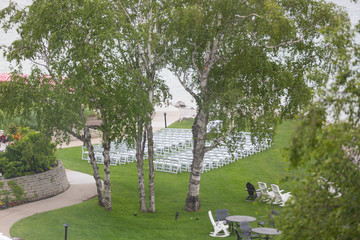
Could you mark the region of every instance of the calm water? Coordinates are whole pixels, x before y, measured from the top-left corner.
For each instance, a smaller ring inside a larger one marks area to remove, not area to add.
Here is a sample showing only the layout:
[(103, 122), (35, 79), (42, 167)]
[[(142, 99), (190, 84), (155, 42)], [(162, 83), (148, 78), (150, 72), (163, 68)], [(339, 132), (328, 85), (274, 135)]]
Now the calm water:
[[(160, 73), (166, 81), (170, 88), (171, 93), (173, 96), (172, 102), (175, 103), (178, 101), (182, 101), (188, 106), (195, 106), (191, 96), (186, 92), (173, 75), (169, 70), (165, 70)], [(358, 4), (353, 3), (348, 0), (330, 0), (333, 2), (341, 6), (345, 7), (349, 14), (352, 23), (355, 24), (360, 21), (360, 3)], [(10, 43), (18, 38), (18, 36), (15, 30), (12, 30), (5, 34), (1, 29), (0, 31), (0, 45), (9, 45)], [(2, 52), (0, 52), (0, 73), (5, 72), (9, 72), (12, 70), (13, 64), (9, 63), (2, 57)], [(31, 62), (23, 62), (23, 73), (29, 73), (31, 69)], [(30, 4), (33, 1), (29, 0), (16, 0), (14, 1), (23, 6)], [(4, 8), (8, 5), (9, 1), (7, 0), (0, 0), (0, 9)], [(360, 37), (358, 34), (357, 40), (360, 44)]]

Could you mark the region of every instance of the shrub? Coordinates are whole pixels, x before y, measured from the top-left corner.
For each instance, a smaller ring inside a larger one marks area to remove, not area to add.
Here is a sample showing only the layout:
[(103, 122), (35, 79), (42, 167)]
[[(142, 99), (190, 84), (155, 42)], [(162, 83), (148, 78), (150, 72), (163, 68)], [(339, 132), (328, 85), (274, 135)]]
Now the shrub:
[(30, 113), (26, 116), (9, 116), (4, 113), (0, 109), (0, 129), (7, 129), (13, 125), (18, 125), (30, 127), (31, 129), (38, 130), (38, 121), (37, 121), (35, 112), (32, 112)]
[(55, 144), (50, 142), (50, 139), (45, 136), (44, 134), (26, 129), (27, 130), (21, 129), (16, 132), (21, 136), (13, 145), (9, 145), (6, 149), (5, 153), (0, 156), (0, 172), (2, 172), (5, 178), (9, 178), (43, 172), (51, 168), (56, 162), (55, 152), (56, 148)]

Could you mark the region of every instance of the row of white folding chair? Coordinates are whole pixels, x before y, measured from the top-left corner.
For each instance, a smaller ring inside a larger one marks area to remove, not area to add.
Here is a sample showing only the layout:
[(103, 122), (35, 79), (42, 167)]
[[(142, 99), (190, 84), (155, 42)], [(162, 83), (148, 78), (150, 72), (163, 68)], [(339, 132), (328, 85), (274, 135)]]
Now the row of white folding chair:
[(185, 143), (187, 145), (192, 144), (192, 138), (191, 136), (173, 135), (168, 135), (164, 136), (155, 136), (154, 138), (154, 142), (156, 143), (161, 142), (159, 143), (166, 141), (171, 141), (179, 143)]
[(185, 151), (188, 149), (192, 149), (188, 146), (190, 145), (185, 145), (178, 142), (170, 142), (166, 143), (157, 143), (155, 146), (155, 156), (157, 157), (159, 156), (164, 157), (170, 155), (175, 155), (179, 153), (180, 152)]
[(179, 162), (168, 160), (159, 159), (154, 161), (154, 169), (157, 171), (167, 172), (172, 173), (176, 173), (176, 174), (180, 172), (181, 174), (181, 166)]
[(160, 136), (162, 137), (154, 138), (154, 144), (162, 144), (165, 142), (170, 142), (183, 148), (190, 147), (192, 146), (192, 142), (193, 142), (191, 138), (186, 138), (178, 136), (170, 136), (172, 137), (166, 136)]
[(162, 133), (170, 134), (173, 133), (180, 133), (191, 134), (192, 132), (192, 130), (190, 129), (186, 129), (170, 128), (165, 128), (163, 129), (162, 129), (156, 132), (157, 133), (161, 134)]
[(154, 142), (163, 141), (164, 139), (166, 140), (171, 139), (169, 140), (184, 141), (188, 141), (192, 139), (192, 136), (180, 135), (157, 135), (159, 136), (154, 136)]
[[(127, 152), (129, 153), (119, 153), (113, 154), (115, 153), (110, 153), (110, 165), (115, 165), (113, 166), (129, 163), (136, 161), (135, 154), (131, 152)], [(96, 152), (95, 155), (95, 159), (97, 164), (104, 164), (104, 157), (102, 153)], [(88, 162), (90, 162), (90, 159), (88, 159)]]
[(115, 159), (110, 161), (114, 164), (111, 165), (121, 165), (134, 162), (135, 160), (136, 162), (136, 155), (134, 151), (135, 150), (131, 150), (127, 152), (121, 152), (116, 154), (112, 154), (111, 157), (111, 159)]
[[(188, 159), (185, 158), (183, 159), (179, 157), (173, 156), (165, 159), (158, 159), (154, 161), (155, 169), (156, 171), (160, 171), (173, 173), (184, 172), (190, 172), (191, 170), (192, 161)], [(211, 170), (213, 169), (212, 165), (212, 161), (208, 161), (205, 159), (203, 163), (202, 170), (202, 172), (206, 172)]]
[[(180, 154), (167, 157), (160, 160), (165, 160), (175, 162), (179, 164), (180, 164), (181, 171), (186, 172), (190, 172), (191, 170), (191, 168), (193, 156), (191, 151), (187, 151), (185, 152), (181, 152)], [(218, 163), (217, 165), (218, 160), (216, 159), (208, 158), (204, 158), (202, 169), (202, 172), (205, 172), (213, 169), (218, 167)]]
[(228, 164), (231, 161), (228, 161), (228, 157), (222, 156), (222, 155), (207, 153), (204, 157), (204, 161), (211, 163), (211, 169), (213, 169), (221, 167)]
[(218, 151), (217, 149), (213, 149), (213, 150), (206, 153), (205, 155), (205, 159), (207, 159), (212, 162), (212, 168), (218, 168), (228, 164), (232, 162), (235, 162), (235, 158), (230, 154), (226, 151)]
[(188, 158), (180, 156), (171, 156), (166, 159), (177, 163), (181, 165), (180, 166), (181, 172), (190, 172), (191, 170), (192, 161)]
[(183, 137), (187, 138), (188, 137), (192, 137), (192, 133), (188, 133), (176, 132), (158, 132), (160, 133), (155, 133), (154, 136), (154, 138), (165, 136), (170, 136)]

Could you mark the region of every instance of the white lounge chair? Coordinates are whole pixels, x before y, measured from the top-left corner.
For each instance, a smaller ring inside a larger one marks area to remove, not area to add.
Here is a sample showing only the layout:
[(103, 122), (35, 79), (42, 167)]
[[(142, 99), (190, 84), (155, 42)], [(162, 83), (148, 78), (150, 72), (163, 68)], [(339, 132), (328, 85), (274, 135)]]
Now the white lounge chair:
[(279, 189), (278, 185), (272, 184), (271, 183), (271, 187), (275, 196), (275, 202), (274, 200), (273, 204), (281, 204), (278, 206), (284, 206), (287, 200), (292, 196), (290, 192), (285, 193), (281, 193), (284, 191)]
[[(224, 222), (223, 221), (219, 221), (215, 222), (215, 221), (211, 212), (212, 211), (208, 211), (209, 218), (214, 228), (214, 232), (211, 232), (209, 235), (213, 237), (226, 237), (230, 235), (230, 232), (228, 230), (229, 226), (224, 224)], [(222, 232), (224, 233), (221, 233)]]
[(262, 200), (269, 203), (273, 201), (275, 197), (274, 193), (273, 192), (268, 190), (266, 183), (262, 182), (258, 182), (258, 186), (259, 186), (261, 192)]

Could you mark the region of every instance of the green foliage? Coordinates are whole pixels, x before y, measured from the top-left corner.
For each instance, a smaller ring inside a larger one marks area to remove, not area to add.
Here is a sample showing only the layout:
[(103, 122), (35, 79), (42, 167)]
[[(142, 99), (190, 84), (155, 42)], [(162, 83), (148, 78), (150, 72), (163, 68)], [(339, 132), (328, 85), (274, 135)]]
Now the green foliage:
[[(284, 218), (281, 225), (283, 232), (282, 239), (357, 239), (360, 234), (360, 193), (359, 189), (360, 179), (360, 133), (359, 128), (360, 116), (359, 71), (360, 67), (359, 62), (360, 58), (359, 45), (355, 44), (346, 49), (339, 49), (339, 55), (341, 59), (340, 67), (332, 82), (327, 88), (320, 92), (319, 98), (301, 119), (301, 123), (297, 128), (288, 151), (287, 156), (293, 167), (305, 166), (308, 172), (305, 178), (294, 181), (296, 188), (294, 195), (294, 203), (284, 214)], [(346, 39), (340, 38), (331, 40), (341, 42)], [(319, 79), (325, 76), (317, 75)], [(323, 29), (326, 33), (330, 29)]]
[(222, 132), (233, 131), (250, 131), (259, 138), (271, 135), (280, 117), (293, 117), (312, 101), (314, 92), (325, 84), (331, 74), (336, 73), (350, 55), (348, 49), (352, 44), (353, 32), (350, 28), (350, 22), (346, 13), (331, 3), (305, 0), (297, 1), (290, 0), (248, 1), (246, 5), (242, 1), (223, 0), (191, 1), (173, 0), (171, 5), (170, 22), (167, 32), (169, 40), (168, 60), (171, 69), (178, 77), (185, 89), (195, 98), (199, 110), (204, 108), (210, 120), (223, 120)]
[(97, 117), (98, 114), (94, 111), (89, 110), (85, 109), (84, 111), (84, 115), (85, 119), (88, 119), (90, 117)]
[[(339, 123), (315, 126), (311, 126), (304, 121), (303, 125), (298, 128), (296, 132), (305, 132), (301, 139), (297, 133), (296, 144), (293, 143), (290, 149), (290, 160), (295, 167), (301, 164), (307, 163), (308, 169), (308, 173), (306, 177), (297, 181), (297, 186), (294, 192), (295, 200), (293, 205), (284, 212), (284, 217), (281, 226), (283, 233), (282, 239), (356, 239), (360, 232), (359, 226), (360, 222), (358, 217), (360, 213), (360, 192), (358, 188), (360, 181), (359, 161), (360, 133), (358, 128), (352, 128), (352, 125), (347, 123)], [(309, 128), (316, 128), (316, 132), (309, 131)], [(316, 118), (312, 113), (308, 120)], [(303, 151), (297, 151), (300, 146)]]
[[(56, 162), (55, 151), (56, 147), (54, 143), (51, 143), (49, 139), (43, 134), (38, 132), (30, 131), (21, 139), (15, 142), (16, 143), (7, 147), (5, 152), (0, 160), (0, 170), (6, 178), (26, 175), (34, 173), (39, 173), (47, 170), (53, 166)], [(22, 128), (21, 132), (25, 131)]]
[[(10, 191), (6, 190), (1, 190), (0, 193), (0, 210), (10, 207), (22, 204), (25, 199), (26, 196), (25, 196), (23, 188), (14, 181), (8, 181), (7, 184), (10, 188)], [(1, 189), (4, 185), (2, 182), (0, 187)]]
[(17, 182), (13, 181), (8, 181), (7, 183), (8, 185), (11, 189), (12, 194), (15, 196), (15, 200), (22, 200), (24, 197), (24, 191), (22, 187), (15, 183)]
[(26, 116), (22, 116), (12, 117), (6, 116), (0, 109), (0, 129), (6, 129), (10, 128), (10, 126), (14, 125), (19, 126), (30, 127), (31, 129), (38, 130), (38, 122), (37, 120), (34, 112), (31, 112), (30, 115)]
[(191, 128), (194, 122), (194, 119), (192, 118), (188, 118), (190, 119), (183, 120), (179, 122), (175, 122), (168, 127), (170, 128), (182, 128), (187, 129)]

